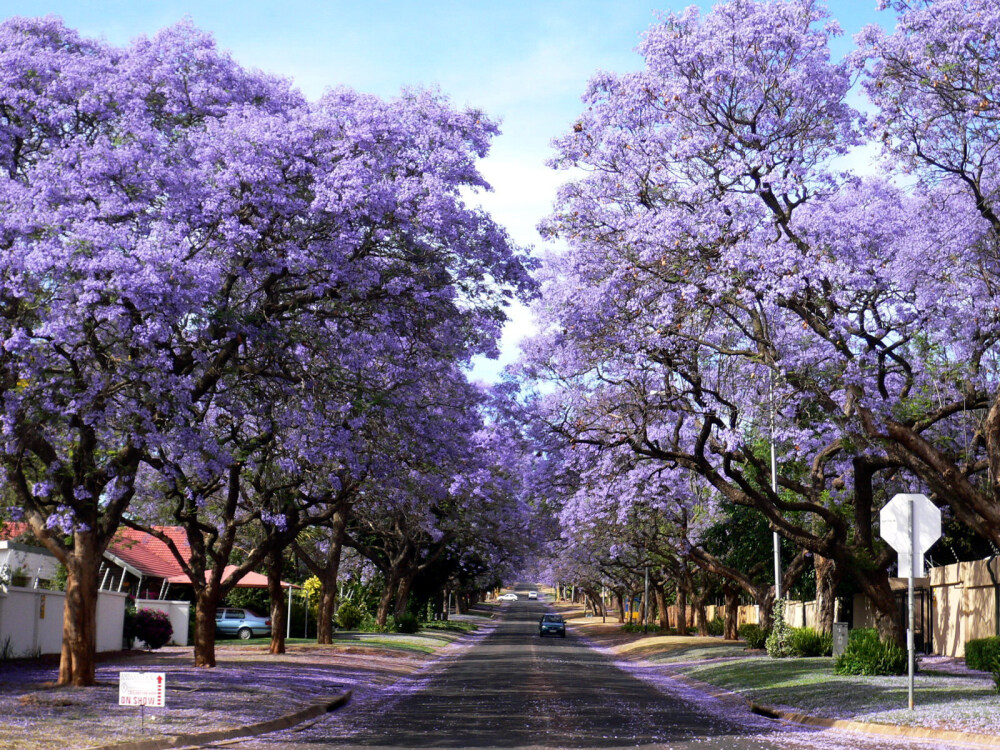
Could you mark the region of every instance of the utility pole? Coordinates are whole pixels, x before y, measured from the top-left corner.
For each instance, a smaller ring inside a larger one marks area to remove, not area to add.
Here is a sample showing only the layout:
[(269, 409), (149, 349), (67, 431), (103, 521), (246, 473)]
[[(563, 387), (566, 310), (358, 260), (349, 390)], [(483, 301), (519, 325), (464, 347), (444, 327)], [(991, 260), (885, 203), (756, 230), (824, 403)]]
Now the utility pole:
[[(774, 424), (775, 420), (774, 409), (773, 380), (773, 371), (769, 371), (770, 431), (771, 484), (772, 491), (776, 496), (778, 492), (775, 442), (774, 431)], [(773, 540), (774, 570), (775, 601), (782, 599), (781, 580), (780, 537), (777, 531), (773, 531)]]

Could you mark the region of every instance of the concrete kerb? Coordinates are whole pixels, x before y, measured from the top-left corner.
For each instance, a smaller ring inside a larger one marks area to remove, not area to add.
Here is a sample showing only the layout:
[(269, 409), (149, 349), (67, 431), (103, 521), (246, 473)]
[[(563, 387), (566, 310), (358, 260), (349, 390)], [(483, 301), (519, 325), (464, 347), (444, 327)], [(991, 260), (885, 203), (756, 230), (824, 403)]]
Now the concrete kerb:
[(169, 748), (181, 748), (269, 733), (289, 728), (303, 722), (333, 711), (346, 705), (353, 692), (349, 690), (333, 699), (313, 704), (301, 710), (266, 721), (230, 729), (182, 735), (138, 741), (133, 741), (93, 747), (88, 750), (165, 750)]
[(879, 723), (817, 717), (793, 711), (787, 711), (756, 703), (737, 693), (689, 677), (672, 670), (668, 670), (672, 677), (718, 699), (737, 700), (754, 713), (768, 718), (822, 729), (891, 737), (942, 741), (978, 747), (1000, 747), (1000, 736), (930, 728), (884, 724)]

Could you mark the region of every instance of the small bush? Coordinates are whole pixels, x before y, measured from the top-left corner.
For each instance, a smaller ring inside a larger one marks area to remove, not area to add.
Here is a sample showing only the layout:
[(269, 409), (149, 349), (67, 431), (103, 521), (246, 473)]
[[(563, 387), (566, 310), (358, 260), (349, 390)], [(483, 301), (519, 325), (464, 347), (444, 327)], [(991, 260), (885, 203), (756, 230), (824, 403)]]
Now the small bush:
[(364, 618), (364, 613), (354, 602), (348, 601), (341, 604), (338, 609), (335, 620), (338, 626), (347, 630), (356, 630)]
[(813, 657), (830, 656), (832, 652), (832, 634), (825, 634), (808, 627), (791, 629), (790, 644), (792, 655), (799, 657)]
[(901, 675), (907, 671), (907, 651), (893, 641), (881, 641), (875, 628), (852, 630), (849, 635), (848, 645), (844, 653), (835, 660), (834, 670), (838, 675)]
[(1000, 657), (994, 660), (992, 665), (992, 669), (994, 684), (994, 691), (1000, 695)]
[(721, 617), (717, 616), (714, 619), (708, 622), (708, 633), (712, 636), (722, 636), (725, 630), (725, 622)]
[(774, 603), (773, 616), (773, 627), (766, 639), (765, 645), (769, 656), (773, 658), (785, 658), (793, 655), (791, 640), (792, 628), (789, 627), (784, 618), (784, 600), (779, 600)]
[(746, 642), (748, 648), (756, 650), (765, 648), (766, 642), (770, 632), (756, 624), (747, 623), (738, 627), (738, 638)]
[(1000, 656), (1000, 635), (986, 638), (968, 640), (965, 645), (965, 663), (968, 668), (984, 671), (993, 671), (993, 665)]
[(405, 613), (395, 620), (395, 628), (397, 632), (407, 634), (412, 634), (418, 631), (420, 624), (419, 618), (415, 615), (411, 613)]
[(136, 612), (134, 622), (134, 632), (136, 638), (146, 643), (149, 649), (154, 650), (163, 646), (171, 639), (173, 632), (169, 617), (165, 612), (149, 609), (141, 609)]

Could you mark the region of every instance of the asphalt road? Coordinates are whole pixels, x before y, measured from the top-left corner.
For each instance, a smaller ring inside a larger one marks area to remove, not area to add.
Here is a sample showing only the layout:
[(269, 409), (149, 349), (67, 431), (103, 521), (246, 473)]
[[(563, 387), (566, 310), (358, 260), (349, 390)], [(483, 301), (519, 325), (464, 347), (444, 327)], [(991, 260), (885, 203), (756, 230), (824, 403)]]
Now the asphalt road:
[(543, 602), (529, 601), (521, 591), (522, 599), (504, 607), (497, 627), (472, 647), (401, 688), (375, 700), (359, 701), (302, 731), (262, 737), (240, 743), (240, 747), (292, 750), (311, 748), (551, 748), (658, 748), (718, 750), (810, 749), (839, 750), (922, 747), (917, 744), (887, 742), (857, 735), (839, 735), (780, 724), (700, 694), (664, 677), (656, 684), (637, 673), (642, 670), (620, 668), (612, 658), (594, 649), (570, 629), (566, 638), (538, 638), (537, 619), (550, 608)]

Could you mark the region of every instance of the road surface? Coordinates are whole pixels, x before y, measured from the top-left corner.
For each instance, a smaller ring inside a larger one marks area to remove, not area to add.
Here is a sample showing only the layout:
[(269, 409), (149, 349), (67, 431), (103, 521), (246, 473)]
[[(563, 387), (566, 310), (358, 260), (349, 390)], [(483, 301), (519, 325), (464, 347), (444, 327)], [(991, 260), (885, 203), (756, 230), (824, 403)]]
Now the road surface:
[(441, 660), (435, 667), (374, 699), (360, 700), (301, 731), (274, 734), (240, 742), (237, 747), (258, 750), (299, 750), (323, 748), (577, 748), (581, 749), (658, 748), (713, 750), (838, 750), (928, 748), (926, 744), (890, 742), (861, 735), (825, 732), (782, 724), (754, 715), (732, 702), (719, 702), (653, 671), (645, 677), (639, 667), (618, 666), (613, 658), (596, 650), (570, 628), (565, 639), (538, 636), (537, 625), (540, 615), (551, 608), (543, 601), (527, 601), (523, 591), (520, 600), (503, 606), (496, 627), (459, 655)]

